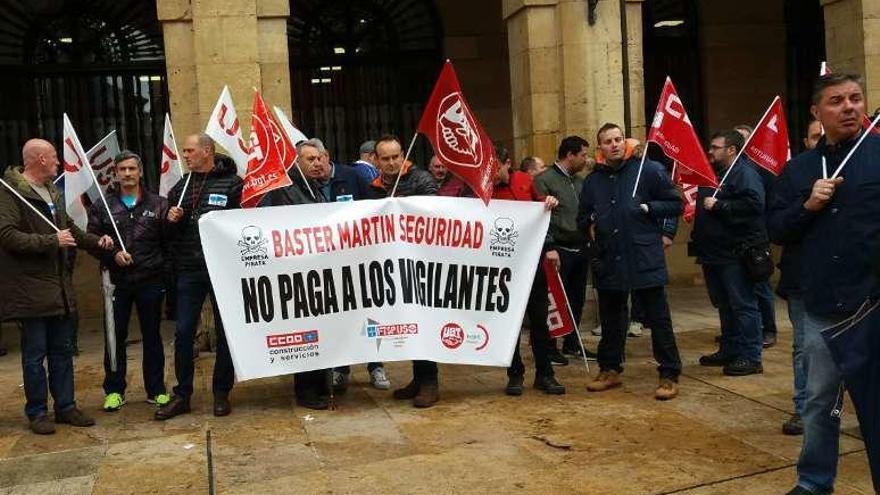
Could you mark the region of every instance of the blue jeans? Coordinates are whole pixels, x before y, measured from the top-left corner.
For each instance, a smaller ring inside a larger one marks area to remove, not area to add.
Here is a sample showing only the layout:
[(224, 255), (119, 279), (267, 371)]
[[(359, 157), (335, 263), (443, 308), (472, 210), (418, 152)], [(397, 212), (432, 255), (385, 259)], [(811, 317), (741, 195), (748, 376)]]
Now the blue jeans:
[[(52, 393), (55, 414), (75, 408), (74, 391), (73, 349), (72, 343), (73, 323), (69, 315), (53, 316), (54, 317), (26, 318), (21, 320), (21, 344), (23, 380), (26, 399), (25, 413), (30, 420), (47, 414), (48, 391)], [(46, 370), (43, 363), (48, 359), (48, 382)]]
[(842, 319), (828, 319), (805, 312), (803, 330), (803, 346), (804, 360), (807, 378), (806, 385), (806, 398), (803, 411), (804, 434), (802, 448), (797, 467), (798, 475), (798, 485), (817, 495), (826, 495), (832, 492), (836, 476), (839, 448), (840, 418), (833, 415), (842, 386), (842, 377), (820, 332), (824, 329), (837, 323)]
[(720, 350), (722, 354), (730, 358), (743, 358), (755, 363), (761, 362), (763, 340), (761, 318), (755, 293), (755, 284), (747, 278), (744, 267), (739, 263), (714, 265), (703, 265), (704, 277), (711, 302), (718, 309), (721, 328), (721, 341)]
[(793, 328), (793, 341), (792, 358), (794, 385), (793, 401), (796, 414), (803, 415), (804, 405), (806, 397), (806, 389), (807, 375), (803, 350), (804, 342), (804, 328), (805, 306), (803, 300), (798, 297), (792, 296), (788, 296), (788, 315)]
[(206, 297), (210, 295), (213, 308), (214, 321), (217, 337), (217, 344), (212, 389), (215, 396), (227, 396), (234, 384), (234, 370), (216, 299), (207, 272), (183, 272), (177, 276), (177, 319), (175, 339), (175, 371), (178, 383), (174, 390), (174, 395), (189, 400), (193, 393), (194, 363), (193, 349), (195, 333), (202, 307)]
[(775, 296), (769, 281), (755, 282), (755, 290), (760, 313), (761, 314), (762, 332), (765, 335), (775, 335), (777, 332), (775, 317)]
[(105, 346), (104, 365), (105, 377), (103, 385), (105, 394), (116, 393), (124, 395), (126, 390), (127, 358), (126, 344), (132, 307), (136, 304), (142, 337), (143, 351), (143, 377), (145, 389), (148, 399), (166, 393), (164, 378), (165, 355), (160, 333), (161, 308), (165, 290), (160, 282), (137, 287), (125, 286), (116, 286), (113, 297), (114, 319), (116, 335), (116, 372), (111, 371), (109, 350), (106, 344), (106, 331), (105, 335)]
[[(585, 254), (585, 250), (575, 252), (564, 249), (557, 249), (560, 259), (560, 276), (574, 319), (574, 324), (579, 327), (586, 295), (586, 288), (589, 271), (589, 259)], [(573, 332), (566, 335), (563, 339), (563, 348), (580, 349), (577, 332)]]

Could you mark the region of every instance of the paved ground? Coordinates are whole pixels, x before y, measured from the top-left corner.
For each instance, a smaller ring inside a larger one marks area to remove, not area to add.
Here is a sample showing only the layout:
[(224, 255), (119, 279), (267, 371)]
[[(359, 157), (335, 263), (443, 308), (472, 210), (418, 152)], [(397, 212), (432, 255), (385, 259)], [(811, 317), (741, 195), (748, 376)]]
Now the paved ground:
[[(569, 388), (567, 396), (549, 397), (530, 389), (519, 399), (503, 395), (504, 369), (441, 365), (442, 401), (430, 410), (417, 410), (369, 387), (364, 367), (356, 366), (353, 389), (339, 399), (336, 411), (314, 412), (294, 407), (288, 378), (241, 383), (233, 394), (233, 414), (226, 418), (211, 417), (210, 374), (212, 355), (203, 355), (198, 362), (194, 413), (161, 423), (152, 420), (153, 408), (143, 401), (138, 345), (131, 347), (129, 404), (116, 414), (101, 413), (101, 342), (97, 321), (85, 321), (81, 356), (76, 360), (78, 404), (98, 419), (98, 426), (82, 430), (60, 425), (58, 434), (42, 438), (29, 433), (22, 415), (23, 396), (15, 331), (6, 330), (11, 354), (0, 359), (0, 389), (8, 399), (0, 403), (0, 494), (207, 493), (208, 487), (206, 432), (211, 431), (216, 493), (379, 494), (571, 494), (783, 494), (793, 485), (801, 437), (784, 437), (779, 428), (791, 409), (790, 328), (780, 305), (780, 344), (765, 353), (765, 375), (741, 378), (722, 377), (719, 370), (696, 366), (699, 354), (712, 349), (717, 319), (702, 288), (673, 290), (671, 304), (685, 368), (680, 399), (660, 404), (651, 397), (656, 383), (648, 336), (629, 340), (624, 387), (599, 395), (585, 392), (587, 377), (582, 365), (558, 368), (559, 379)], [(864, 448), (851, 410), (844, 418), (837, 494), (872, 494)], [(390, 376), (398, 386), (409, 378), (409, 363), (390, 363)], [(596, 337), (588, 337), (588, 347), (595, 348)], [(174, 383), (169, 359), (168, 385)], [(164, 330), (170, 344), (171, 327)]]

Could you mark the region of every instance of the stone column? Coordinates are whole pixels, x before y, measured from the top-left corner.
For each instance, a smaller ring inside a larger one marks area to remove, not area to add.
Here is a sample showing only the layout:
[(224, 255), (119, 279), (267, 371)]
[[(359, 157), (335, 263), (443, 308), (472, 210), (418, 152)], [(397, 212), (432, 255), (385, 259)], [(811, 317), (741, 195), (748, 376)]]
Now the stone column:
[[(624, 88), (620, 2), (606, 0), (598, 3), (596, 14), (597, 22), (592, 26), (587, 23), (588, 2), (583, 0), (505, 0), (503, 14), (508, 23), (508, 36), (516, 155), (535, 154), (546, 159), (553, 159), (558, 142), (564, 135), (579, 134), (594, 144), (596, 130), (605, 122), (615, 122), (624, 126)], [(633, 135), (643, 139), (645, 126), (642, 57), (642, 31), (641, 0), (626, 0), (630, 120)]]
[(866, 109), (870, 114), (878, 104), (878, 99), (871, 96), (880, 94), (880, 3), (875, 0), (822, 0), (825, 19), (826, 49), (828, 65), (836, 72), (848, 71), (862, 74), (865, 80), (865, 88), (869, 103)]
[(163, 27), (170, 106), (178, 139), (204, 129), (218, 96), (224, 85), (229, 86), (245, 135), (249, 132), (253, 88), (259, 88), (268, 104), (290, 110), (290, 83), (286, 28), (289, 6), (287, 0), (157, 0), (158, 15)]

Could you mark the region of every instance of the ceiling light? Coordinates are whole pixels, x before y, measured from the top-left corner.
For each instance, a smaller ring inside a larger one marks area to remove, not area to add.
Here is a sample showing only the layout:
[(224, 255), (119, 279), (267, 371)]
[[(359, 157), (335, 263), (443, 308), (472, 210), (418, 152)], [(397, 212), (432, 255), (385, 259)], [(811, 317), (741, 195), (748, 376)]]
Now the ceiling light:
[(660, 21), (654, 24), (654, 28), (677, 27), (683, 25), (686, 21), (679, 19), (669, 20)]

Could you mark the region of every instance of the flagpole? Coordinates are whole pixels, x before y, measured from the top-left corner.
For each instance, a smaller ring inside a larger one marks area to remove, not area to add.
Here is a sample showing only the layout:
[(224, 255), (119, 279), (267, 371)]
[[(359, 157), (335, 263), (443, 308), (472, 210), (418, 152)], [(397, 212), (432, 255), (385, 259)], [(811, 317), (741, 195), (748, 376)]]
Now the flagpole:
[(403, 171), (403, 167), (405, 166), (408, 159), (413, 148), (419, 133), (416, 131), (412, 139), (405, 156), (403, 165), (402, 165), (401, 169), (398, 173), (390, 197), (394, 197), (399, 183), (399, 181)]
[(186, 179), (184, 185), (177, 203), (177, 208), (181, 208), (181, 207), (185, 192), (187, 189), (189, 185), (193, 172), (191, 170), (188, 174)]
[(61, 233), (60, 229), (32, 204), (28, 201), (17, 191), (9, 184), (4, 180), (0, 177), (0, 183), (5, 187), (14, 195), (36, 213), (40, 218), (57, 232)]
[[(720, 190), (721, 186), (729, 175), (741, 156), (747, 148), (755, 134), (754, 129), (739, 151), (734, 160), (721, 179), (716, 188), (711, 198), (715, 198)], [(776, 102), (779, 98), (778, 94), (768, 107), (759, 121), (755, 128), (755, 130), (760, 127)]]
[(869, 127), (865, 129), (862, 135), (857, 142), (845, 157), (841, 163), (832, 175), (831, 179), (836, 179), (844, 167), (851, 157), (868, 135), (869, 135), (880, 120), (880, 114), (878, 114), (871, 123)]
[(647, 155), (648, 148), (651, 141), (646, 141), (645, 147), (644, 147), (637, 175), (633, 189), (632, 197), (635, 198), (641, 175), (642, 175), (643, 168)]
[[(586, 350), (583, 344), (580, 332), (579, 331), (579, 321), (575, 321), (573, 311), (569, 302), (565, 288), (563, 284), (560, 284), (567, 308), (571, 318), (574, 330), (577, 336), (578, 343), (579, 343), (582, 354), (583, 359), (587, 372), (590, 373), (590, 369), (586, 355)], [(558, 267), (554, 269), (558, 271)]]

